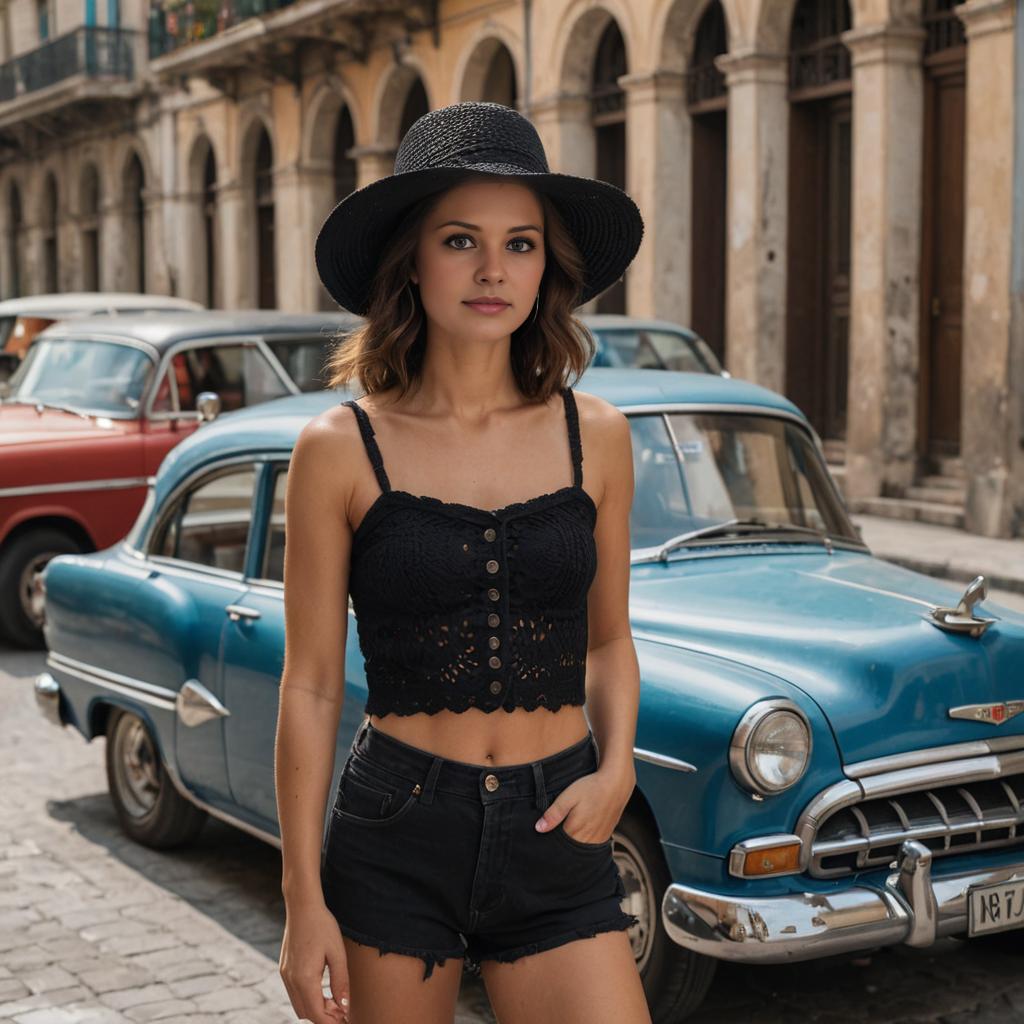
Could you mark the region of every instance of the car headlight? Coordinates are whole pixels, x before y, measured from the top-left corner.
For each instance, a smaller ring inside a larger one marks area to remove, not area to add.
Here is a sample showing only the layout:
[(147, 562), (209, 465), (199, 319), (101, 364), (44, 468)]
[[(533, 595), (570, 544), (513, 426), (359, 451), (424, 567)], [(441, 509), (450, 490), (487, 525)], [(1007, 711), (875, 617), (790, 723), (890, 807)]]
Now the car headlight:
[(741, 719), (733, 735), (730, 747), (730, 762), (733, 773), (741, 785), (756, 795), (762, 796), (782, 792), (798, 782), (806, 770), (812, 750), (811, 730), (805, 714), (794, 702), (782, 698), (761, 701), (751, 707)]

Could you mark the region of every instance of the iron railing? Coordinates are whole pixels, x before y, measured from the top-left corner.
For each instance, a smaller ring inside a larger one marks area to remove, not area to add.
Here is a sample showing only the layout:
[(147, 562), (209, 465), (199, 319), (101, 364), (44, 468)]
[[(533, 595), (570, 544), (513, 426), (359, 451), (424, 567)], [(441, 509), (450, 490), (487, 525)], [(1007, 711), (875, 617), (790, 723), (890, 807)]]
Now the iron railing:
[(149, 20), (149, 53), (151, 58), (156, 58), (189, 44), (212, 37), (241, 22), (289, 6), (295, 0), (183, 0), (172, 0), (164, 3), (155, 2), (151, 5)]
[(0, 101), (10, 101), (22, 95), (43, 89), (65, 79), (82, 74), (92, 77), (112, 77), (130, 80), (136, 72), (135, 52), (137, 33), (129, 29), (95, 26), (83, 26), (56, 38), (29, 52), (14, 58), (0, 65)]

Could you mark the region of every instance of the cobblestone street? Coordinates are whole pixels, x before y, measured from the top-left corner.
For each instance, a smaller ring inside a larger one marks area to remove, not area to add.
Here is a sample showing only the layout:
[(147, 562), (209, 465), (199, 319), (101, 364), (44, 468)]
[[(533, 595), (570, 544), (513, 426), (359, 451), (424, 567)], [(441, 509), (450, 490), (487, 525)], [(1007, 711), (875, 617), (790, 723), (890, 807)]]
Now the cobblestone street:
[[(160, 853), (139, 846), (122, 836), (106, 791), (102, 740), (88, 746), (74, 730), (56, 731), (37, 712), (30, 682), (42, 664), (42, 655), (0, 650), (0, 983), (0, 1024), (145, 1021), (283, 1024), (294, 1020), (276, 966), (285, 913), (279, 889), (280, 861), (278, 850), (212, 819), (191, 849)], [(783, 968), (721, 967), (704, 1009), (691, 1020), (696, 1024), (739, 1022), (849, 1024), (886, 1021), (955, 1024), (1024, 1021), (1024, 939), (1002, 940), (968, 947), (951, 942), (927, 951), (891, 950), (857, 962), (815, 963)], [(465, 976), (458, 1024), (482, 1024), (492, 1020), (480, 981)]]

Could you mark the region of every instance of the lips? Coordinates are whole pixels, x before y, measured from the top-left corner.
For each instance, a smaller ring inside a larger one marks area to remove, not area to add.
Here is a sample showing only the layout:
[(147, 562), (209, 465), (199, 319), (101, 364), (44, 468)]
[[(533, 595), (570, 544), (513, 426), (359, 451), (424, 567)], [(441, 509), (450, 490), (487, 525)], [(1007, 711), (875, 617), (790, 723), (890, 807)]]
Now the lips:
[(497, 313), (509, 308), (509, 304), (500, 300), (494, 301), (486, 301), (478, 300), (464, 303), (471, 308), (484, 313)]

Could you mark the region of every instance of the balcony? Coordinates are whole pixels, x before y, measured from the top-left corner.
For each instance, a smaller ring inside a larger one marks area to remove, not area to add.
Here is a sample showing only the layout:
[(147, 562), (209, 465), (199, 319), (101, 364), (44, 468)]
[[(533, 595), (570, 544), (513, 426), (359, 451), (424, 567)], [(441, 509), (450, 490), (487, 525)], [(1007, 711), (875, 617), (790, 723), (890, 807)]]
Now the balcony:
[(138, 78), (141, 53), (141, 34), (131, 30), (94, 26), (82, 26), (0, 65), (0, 128), (6, 128), (26, 119), (41, 117), (81, 103), (115, 103), (133, 98), (140, 89)]
[(151, 8), (149, 28), (150, 71), (159, 77), (174, 78), (190, 75), (205, 78), (218, 88), (230, 88), (231, 75), (243, 69), (275, 77), (297, 78), (297, 55), (300, 48), (313, 44), (340, 51), (343, 56), (365, 61), (372, 41), (432, 28), (437, 45), (438, 24), (437, 13), (438, 0), (164, 0)]

